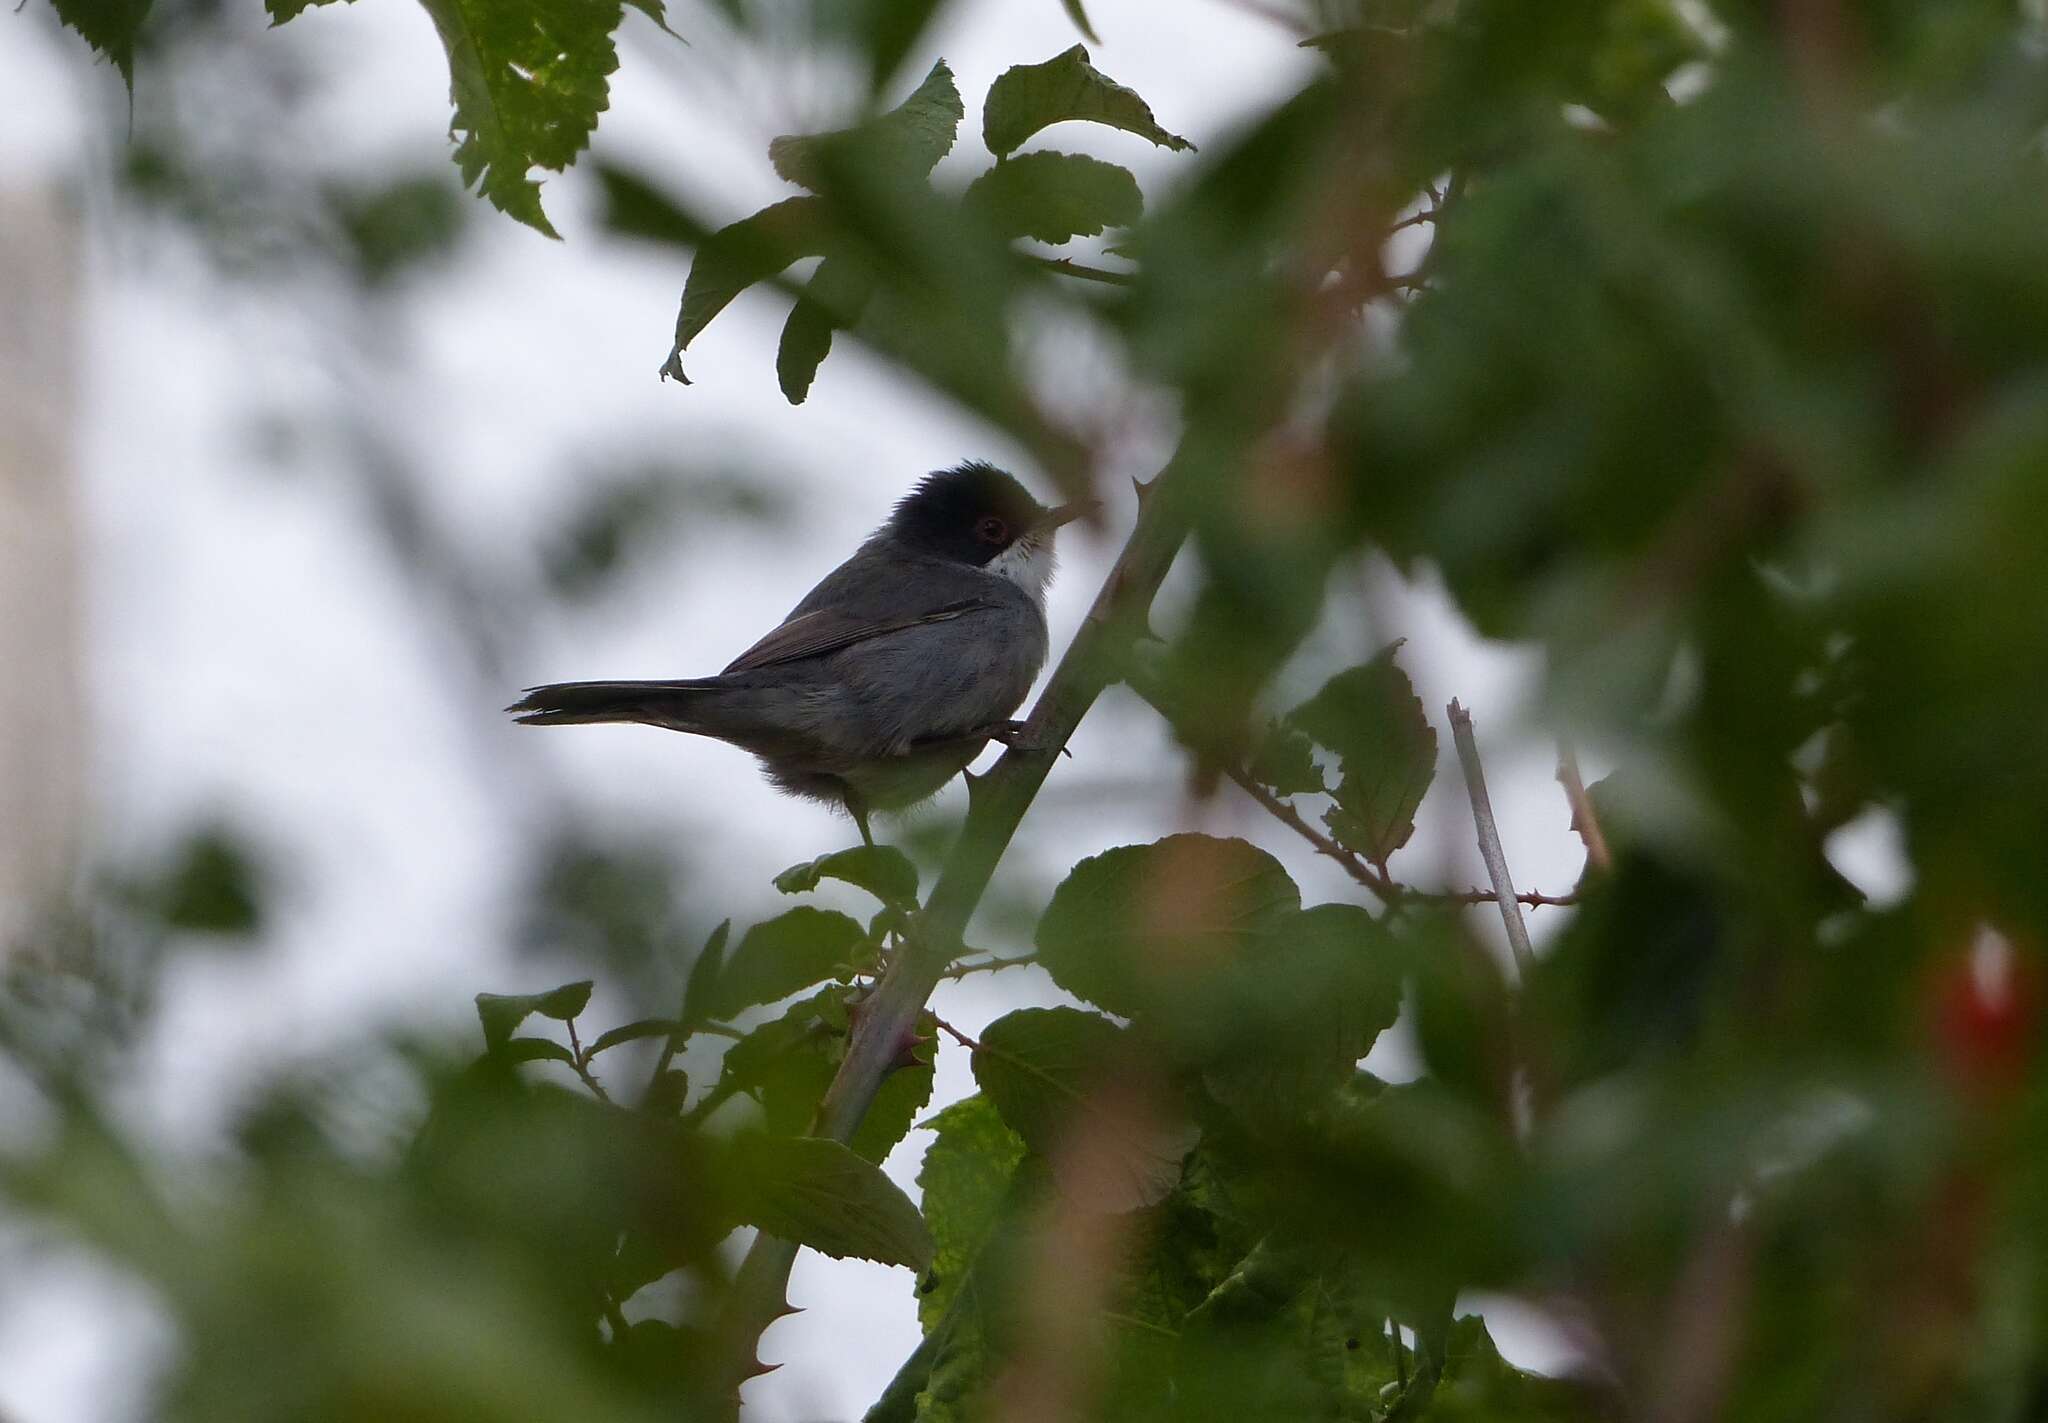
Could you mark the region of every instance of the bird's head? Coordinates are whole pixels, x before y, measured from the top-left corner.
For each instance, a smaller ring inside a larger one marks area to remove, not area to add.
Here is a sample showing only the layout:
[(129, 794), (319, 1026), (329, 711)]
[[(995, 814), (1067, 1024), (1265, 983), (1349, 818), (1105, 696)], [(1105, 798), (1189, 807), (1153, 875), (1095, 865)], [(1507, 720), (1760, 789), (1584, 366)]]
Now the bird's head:
[(1041, 596), (1053, 572), (1053, 539), (1058, 528), (1089, 511), (1091, 504), (1071, 503), (1052, 508), (1040, 505), (1013, 476), (984, 462), (970, 462), (928, 475), (897, 504), (882, 534), (918, 552), (984, 569), (1009, 578), (1034, 596)]

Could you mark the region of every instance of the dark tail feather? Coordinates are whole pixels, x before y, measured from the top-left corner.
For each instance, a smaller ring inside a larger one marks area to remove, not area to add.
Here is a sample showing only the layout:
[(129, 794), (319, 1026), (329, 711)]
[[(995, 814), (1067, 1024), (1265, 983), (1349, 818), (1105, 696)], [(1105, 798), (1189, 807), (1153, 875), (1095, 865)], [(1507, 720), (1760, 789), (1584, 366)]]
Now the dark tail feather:
[(640, 723), (687, 731), (697, 730), (697, 718), (691, 714), (707, 693), (718, 689), (717, 678), (676, 681), (578, 682), (545, 685), (526, 689), (523, 698), (504, 709), (523, 724), (538, 725)]

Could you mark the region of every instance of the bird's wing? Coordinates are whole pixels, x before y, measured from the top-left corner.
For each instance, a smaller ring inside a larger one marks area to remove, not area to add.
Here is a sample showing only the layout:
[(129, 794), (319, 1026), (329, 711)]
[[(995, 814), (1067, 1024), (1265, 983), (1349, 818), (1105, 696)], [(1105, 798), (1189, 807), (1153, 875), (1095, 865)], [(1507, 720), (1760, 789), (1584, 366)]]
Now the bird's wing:
[(726, 674), (757, 669), (823, 655), (880, 636), (918, 626), (945, 621), (998, 605), (988, 599), (969, 597), (918, 614), (882, 619), (865, 617), (837, 608), (825, 607), (790, 617), (724, 668)]

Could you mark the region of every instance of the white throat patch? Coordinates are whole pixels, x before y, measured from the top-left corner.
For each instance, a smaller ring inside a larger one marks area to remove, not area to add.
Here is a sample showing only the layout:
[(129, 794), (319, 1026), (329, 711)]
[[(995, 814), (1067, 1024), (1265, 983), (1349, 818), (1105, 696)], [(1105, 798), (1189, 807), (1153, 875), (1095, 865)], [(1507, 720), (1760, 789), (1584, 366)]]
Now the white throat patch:
[(984, 566), (986, 571), (1012, 581), (1042, 605), (1046, 589), (1054, 573), (1056, 558), (1051, 539), (1042, 540), (1018, 539)]

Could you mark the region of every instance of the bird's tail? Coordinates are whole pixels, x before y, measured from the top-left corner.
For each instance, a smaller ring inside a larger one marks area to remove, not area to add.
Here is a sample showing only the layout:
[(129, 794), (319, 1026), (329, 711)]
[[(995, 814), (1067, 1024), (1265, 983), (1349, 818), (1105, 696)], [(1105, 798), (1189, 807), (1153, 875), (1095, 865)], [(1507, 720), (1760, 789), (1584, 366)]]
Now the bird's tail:
[(648, 724), (683, 731), (702, 731), (701, 710), (706, 699), (720, 690), (719, 678), (672, 681), (624, 681), (560, 683), (527, 688), (521, 699), (504, 709), (523, 724), (542, 725), (620, 723)]

